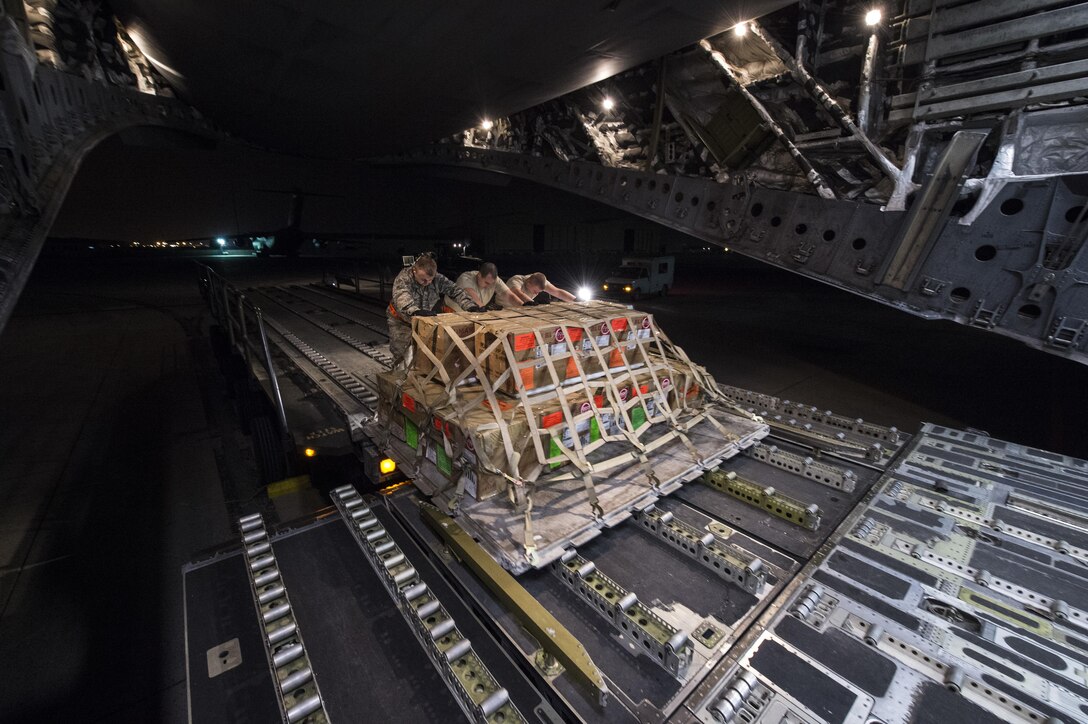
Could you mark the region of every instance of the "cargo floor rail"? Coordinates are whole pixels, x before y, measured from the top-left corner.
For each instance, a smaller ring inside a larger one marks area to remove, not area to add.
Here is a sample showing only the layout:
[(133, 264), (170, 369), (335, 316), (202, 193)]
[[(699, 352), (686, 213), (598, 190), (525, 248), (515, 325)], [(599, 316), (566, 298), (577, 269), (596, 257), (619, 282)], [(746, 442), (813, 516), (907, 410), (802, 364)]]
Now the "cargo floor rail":
[(264, 644), (278, 698), (278, 703), (283, 720), (290, 723), (325, 724), (329, 721), (318, 685), (279, 569), (268, 533), (261, 514), (252, 514), (238, 519), (243, 546), (243, 555), (261, 629), (261, 639)]
[(364, 500), (352, 486), (346, 485), (332, 491), (331, 498), (371, 566), (377, 574), (458, 703), (469, 719), (480, 724), (518, 724), (524, 719), (503, 688), (474, 650), (470, 640), (459, 631), (453, 619), (436, 596), (422, 580), (416, 570)]

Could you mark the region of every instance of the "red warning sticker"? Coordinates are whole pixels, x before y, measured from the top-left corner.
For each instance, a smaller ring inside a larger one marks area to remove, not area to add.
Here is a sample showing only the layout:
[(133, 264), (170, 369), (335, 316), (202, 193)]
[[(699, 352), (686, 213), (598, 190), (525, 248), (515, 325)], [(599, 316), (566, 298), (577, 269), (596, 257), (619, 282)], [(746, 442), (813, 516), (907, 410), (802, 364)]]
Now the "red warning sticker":
[(563, 420), (563, 415), (561, 411), (557, 411), (542, 417), (541, 426), (546, 428), (560, 424)]
[(514, 338), (514, 351), (523, 351), (533, 349), (536, 345), (534, 334), (530, 333), (516, 335)]
[(612, 329), (616, 331), (616, 332), (620, 332), (626, 329), (629, 321), (625, 318), (614, 318), (611, 322)]
[(414, 399), (406, 393), (402, 393), (402, 404), (403, 408), (407, 409), (414, 412), (416, 411), (416, 403)]
[(567, 338), (572, 342), (576, 342), (581, 340), (583, 333), (581, 329), (573, 328), (566, 328), (565, 332)]

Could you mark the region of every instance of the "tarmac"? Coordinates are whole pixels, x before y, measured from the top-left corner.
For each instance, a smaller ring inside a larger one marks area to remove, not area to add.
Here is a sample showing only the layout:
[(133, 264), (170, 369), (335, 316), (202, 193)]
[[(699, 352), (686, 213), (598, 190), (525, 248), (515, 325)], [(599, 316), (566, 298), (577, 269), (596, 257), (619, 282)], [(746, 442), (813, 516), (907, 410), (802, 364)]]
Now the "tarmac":
[[(258, 484), (249, 439), (241, 433), (206, 337), (210, 316), (199, 294), (194, 255), (164, 251), (135, 255), (96, 253), (43, 255), (0, 341), (0, 682), (0, 721), (188, 721), (181, 566), (201, 551), (233, 540), (232, 519), (257, 509), (280, 518), (295, 513), (273, 507)], [(1083, 414), (1088, 402), (1088, 367), (976, 329), (925, 320), (730, 254), (710, 252), (680, 258), (673, 293), (636, 304), (656, 315), (663, 330), (721, 382), (799, 401), (913, 432), (922, 421), (980, 429), (1003, 439), (1088, 458)], [(222, 272), (245, 283), (319, 280), (323, 268), (353, 266), (350, 262), (273, 260), (207, 255)], [(500, 259), (503, 274), (539, 265), (559, 284), (586, 279), (571, 263), (534, 259)]]

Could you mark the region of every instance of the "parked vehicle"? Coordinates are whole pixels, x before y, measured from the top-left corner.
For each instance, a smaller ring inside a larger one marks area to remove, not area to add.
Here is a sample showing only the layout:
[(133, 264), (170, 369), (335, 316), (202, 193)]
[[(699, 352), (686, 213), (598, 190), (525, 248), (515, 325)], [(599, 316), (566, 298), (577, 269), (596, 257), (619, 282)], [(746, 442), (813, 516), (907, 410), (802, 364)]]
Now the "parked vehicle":
[(602, 296), (637, 300), (648, 295), (666, 295), (672, 287), (674, 282), (675, 258), (671, 256), (659, 257), (627, 257), (623, 258), (621, 267), (606, 279), (601, 288)]

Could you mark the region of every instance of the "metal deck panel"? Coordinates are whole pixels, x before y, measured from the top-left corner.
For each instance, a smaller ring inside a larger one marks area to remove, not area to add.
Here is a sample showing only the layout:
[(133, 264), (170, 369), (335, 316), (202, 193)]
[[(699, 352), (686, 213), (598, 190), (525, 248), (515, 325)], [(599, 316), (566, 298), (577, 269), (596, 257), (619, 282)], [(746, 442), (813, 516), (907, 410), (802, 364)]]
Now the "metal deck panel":
[[(190, 720), (194, 722), (273, 722), (281, 718), (267, 658), (261, 639), (257, 615), (242, 556), (237, 552), (183, 567), (186, 644), (188, 671)], [(232, 640), (237, 638), (241, 664), (210, 678), (206, 652)]]
[[(1071, 528), (1023, 513), (1008, 521), (1000, 505), (1011, 493), (1023, 493), (1023, 473), (1045, 476), (1051, 465), (1076, 495), (1088, 494), (1088, 475), (1074, 481), (1084, 462), (1034, 451), (983, 436), (927, 425), (875, 487), (872, 497), (835, 532), (834, 548), (811, 562), (791, 587), (788, 597), (761, 621), (735, 659), (741, 666), (723, 666), (688, 705), (701, 721), (711, 721), (708, 706), (721, 706), (736, 676), (750, 667), (759, 682), (734, 703), (750, 712), (749, 721), (777, 721), (782, 716), (811, 717), (830, 722), (863, 722), (873, 718), (888, 722), (1007, 721), (1011, 722), (1082, 721), (1088, 716), (1087, 656), (1079, 647), (1088, 570), (1076, 549), (1058, 551), (1050, 534)], [(964, 486), (963, 471), (944, 467), (945, 452), (954, 449), (960, 468), (999, 471), (998, 478)], [(796, 685), (800, 670), (809, 679), (828, 678), (816, 691)]]
[[(857, 477), (856, 489), (851, 493), (829, 487), (783, 469), (747, 456), (737, 456), (724, 463), (721, 469), (735, 472), (738, 476), (808, 503), (817, 503), (823, 516), (820, 527), (814, 532), (767, 513), (761, 509), (702, 483), (689, 484), (677, 492), (677, 498), (792, 555), (805, 558), (812, 555), (839, 523), (864, 495), (879, 476), (879, 472), (837, 459), (833, 464), (847, 470), (852, 470)], [(776, 443), (781, 449), (793, 452), (799, 449), (777, 439)]]

